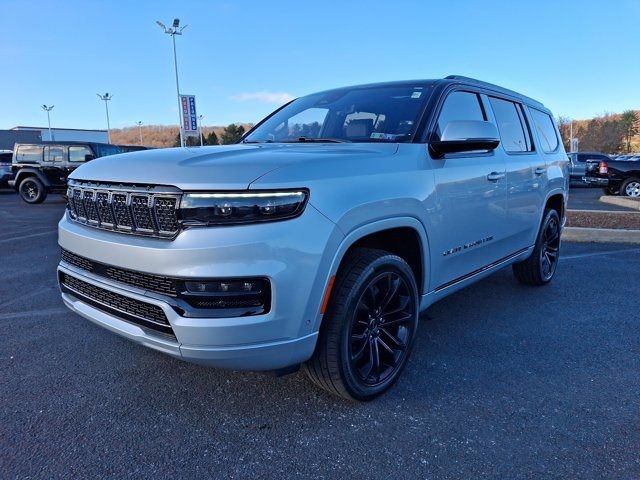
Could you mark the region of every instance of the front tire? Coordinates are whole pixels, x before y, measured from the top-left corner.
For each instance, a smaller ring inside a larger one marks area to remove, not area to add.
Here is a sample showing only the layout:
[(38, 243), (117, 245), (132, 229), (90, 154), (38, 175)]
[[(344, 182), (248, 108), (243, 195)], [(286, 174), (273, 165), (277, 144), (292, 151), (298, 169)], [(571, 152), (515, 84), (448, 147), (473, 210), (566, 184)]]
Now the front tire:
[(524, 261), (513, 264), (512, 269), (517, 280), (522, 284), (534, 286), (540, 286), (548, 284), (552, 279), (555, 273), (559, 258), (560, 248), (560, 219), (557, 211), (553, 209), (546, 209), (544, 213), (543, 219), (532, 254)]
[(640, 179), (634, 178), (629, 178), (622, 183), (620, 190), (620, 194), (626, 196), (633, 198), (640, 198)]
[(37, 177), (28, 177), (21, 181), (19, 188), (19, 193), (23, 201), (30, 204), (38, 204), (44, 202), (47, 196), (47, 192), (42, 182)]
[(349, 399), (363, 401), (371, 400), (388, 390), (396, 381), (407, 363), (414, 340), (418, 321), (418, 290), (412, 270), (402, 258), (381, 250), (361, 248), (356, 250), (348, 257), (338, 273), (327, 311), (321, 329), (314, 355), (304, 366), (307, 375), (318, 386), (333, 394)]

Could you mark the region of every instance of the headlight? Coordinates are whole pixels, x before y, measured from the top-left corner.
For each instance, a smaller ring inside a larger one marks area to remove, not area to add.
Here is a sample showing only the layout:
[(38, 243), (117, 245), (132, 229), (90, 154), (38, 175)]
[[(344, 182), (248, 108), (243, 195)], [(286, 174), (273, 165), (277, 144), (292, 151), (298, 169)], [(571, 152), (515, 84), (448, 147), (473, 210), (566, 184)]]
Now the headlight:
[(233, 192), (207, 193), (187, 193), (183, 195), (180, 211), (183, 225), (193, 226), (232, 224), (273, 221), (296, 217), (303, 212), (308, 196), (308, 190), (294, 190), (293, 191)]

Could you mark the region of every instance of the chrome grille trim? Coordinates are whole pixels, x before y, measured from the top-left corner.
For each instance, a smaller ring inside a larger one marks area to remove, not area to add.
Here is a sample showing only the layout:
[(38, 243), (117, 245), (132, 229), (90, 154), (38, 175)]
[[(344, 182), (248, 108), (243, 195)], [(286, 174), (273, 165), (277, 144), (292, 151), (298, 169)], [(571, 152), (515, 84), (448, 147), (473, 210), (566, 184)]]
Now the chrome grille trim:
[(68, 214), (72, 221), (100, 229), (132, 234), (164, 238), (175, 238), (180, 230), (180, 225), (177, 217), (182, 193), (179, 189), (165, 186), (142, 186), (86, 182), (70, 180), (67, 192), (68, 200)]

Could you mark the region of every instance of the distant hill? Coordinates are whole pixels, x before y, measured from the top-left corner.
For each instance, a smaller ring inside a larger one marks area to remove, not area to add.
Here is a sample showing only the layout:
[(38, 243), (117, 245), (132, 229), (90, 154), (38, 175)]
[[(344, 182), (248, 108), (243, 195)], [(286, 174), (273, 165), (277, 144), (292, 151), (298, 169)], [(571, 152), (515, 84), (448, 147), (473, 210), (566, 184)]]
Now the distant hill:
[[(142, 145), (149, 147), (170, 147), (174, 146), (178, 132), (178, 125), (144, 125), (141, 127), (142, 133)], [(110, 133), (112, 143), (122, 145), (140, 145), (139, 127), (133, 126), (120, 129), (111, 129)], [(211, 131), (215, 131), (219, 139), (225, 127), (223, 126), (203, 126), (203, 135), (207, 136)], [(251, 128), (254, 124), (245, 123), (236, 125), (241, 125), (247, 130)]]

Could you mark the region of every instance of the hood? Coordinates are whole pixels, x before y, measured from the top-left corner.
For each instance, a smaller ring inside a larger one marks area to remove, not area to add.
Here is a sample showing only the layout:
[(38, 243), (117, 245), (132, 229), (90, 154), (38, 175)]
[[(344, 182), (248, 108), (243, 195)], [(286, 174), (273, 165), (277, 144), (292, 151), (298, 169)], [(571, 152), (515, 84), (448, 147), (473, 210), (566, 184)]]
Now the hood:
[(288, 165), (310, 162), (320, 163), (330, 158), (344, 157), (344, 161), (348, 161), (352, 158), (368, 158), (392, 155), (396, 152), (398, 144), (320, 144), (306, 143), (304, 144), (258, 144), (161, 149), (133, 152), (98, 158), (78, 167), (69, 177), (73, 179), (104, 182), (165, 185), (173, 185), (184, 190), (228, 190), (245, 189), (253, 182), (265, 174)]

